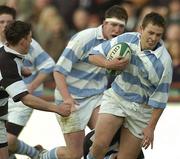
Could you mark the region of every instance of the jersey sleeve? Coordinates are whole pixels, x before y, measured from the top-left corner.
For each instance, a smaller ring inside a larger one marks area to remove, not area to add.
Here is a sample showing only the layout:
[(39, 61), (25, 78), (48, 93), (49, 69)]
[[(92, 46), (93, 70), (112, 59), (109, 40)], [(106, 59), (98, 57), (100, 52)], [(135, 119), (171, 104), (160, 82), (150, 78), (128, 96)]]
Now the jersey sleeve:
[(19, 74), (18, 67), (15, 61), (11, 60), (13, 61), (6, 61), (6, 65), (2, 65), (4, 64), (0, 65), (4, 67), (1, 68), (1, 74), (2, 78), (1, 85), (6, 91), (9, 95), (15, 102), (20, 101), (22, 97), (28, 94), (28, 92), (27, 88), (20, 75)]
[(164, 71), (158, 84), (155, 90), (150, 97), (147, 104), (155, 108), (165, 108), (166, 106), (166, 104), (168, 100), (168, 95), (172, 80), (172, 71), (173, 73), (172, 65), (168, 64), (170, 65), (167, 64), (165, 69), (164, 70)]
[(72, 39), (71, 39), (66, 47), (57, 62), (54, 70), (60, 72), (65, 75), (68, 75), (71, 71), (73, 64), (77, 63), (81, 58), (82, 54), (83, 56), (83, 51), (84, 41), (80, 38), (84, 38), (80, 36), (82, 35), (80, 34), (75, 35)]

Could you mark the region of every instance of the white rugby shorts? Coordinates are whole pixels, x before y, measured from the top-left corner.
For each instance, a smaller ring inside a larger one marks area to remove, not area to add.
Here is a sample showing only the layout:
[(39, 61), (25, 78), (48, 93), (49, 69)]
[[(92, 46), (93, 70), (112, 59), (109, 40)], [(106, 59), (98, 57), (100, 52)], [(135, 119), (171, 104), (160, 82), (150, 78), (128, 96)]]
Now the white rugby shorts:
[(123, 125), (126, 129), (127, 127), (131, 133), (138, 138), (142, 139), (143, 137), (143, 133), (142, 131), (147, 125), (148, 124), (151, 117), (153, 108), (152, 108), (148, 106), (144, 106), (144, 105), (128, 101), (124, 99), (115, 93), (112, 89), (108, 89), (108, 90), (104, 92), (104, 96), (103, 96), (101, 105), (99, 113), (103, 113), (110, 114), (121, 117), (124, 117), (125, 119), (123, 123)]

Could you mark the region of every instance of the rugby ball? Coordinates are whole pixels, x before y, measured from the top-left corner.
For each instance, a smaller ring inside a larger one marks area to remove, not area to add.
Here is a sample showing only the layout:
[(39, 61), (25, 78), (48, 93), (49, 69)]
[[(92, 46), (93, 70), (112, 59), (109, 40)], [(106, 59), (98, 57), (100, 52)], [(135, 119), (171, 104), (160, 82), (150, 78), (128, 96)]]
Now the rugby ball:
[[(129, 59), (130, 62), (131, 58), (132, 51), (128, 44), (123, 42), (122, 43), (118, 43), (113, 46), (109, 51), (106, 58), (109, 60), (111, 60), (115, 58), (125, 58)], [(109, 70), (108, 69), (108, 73), (112, 74), (113, 75), (121, 73), (119, 72), (121, 71)]]

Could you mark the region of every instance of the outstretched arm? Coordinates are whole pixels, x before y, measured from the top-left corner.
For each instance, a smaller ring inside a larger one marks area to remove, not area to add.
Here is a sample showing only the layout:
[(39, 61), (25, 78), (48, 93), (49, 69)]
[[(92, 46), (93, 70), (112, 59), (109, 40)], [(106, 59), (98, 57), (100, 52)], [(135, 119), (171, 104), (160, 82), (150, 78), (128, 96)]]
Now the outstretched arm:
[(21, 98), (21, 101), (26, 105), (32, 108), (44, 111), (53, 112), (54, 112), (60, 115), (65, 116), (69, 116), (71, 112), (71, 106), (68, 104), (64, 103), (58, 106), (52, 103), (46, 101), (30, 94), (29, 94), (25, 95), (25, 96)]

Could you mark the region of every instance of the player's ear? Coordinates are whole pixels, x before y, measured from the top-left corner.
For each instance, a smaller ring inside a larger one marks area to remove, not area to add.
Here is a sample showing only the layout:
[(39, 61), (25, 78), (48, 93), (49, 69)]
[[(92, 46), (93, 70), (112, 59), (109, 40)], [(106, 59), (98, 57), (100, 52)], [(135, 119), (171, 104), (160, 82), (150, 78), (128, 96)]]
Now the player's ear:
[(108, 22), (104, 20), (103, 23), (103, 25), (107, 24)]
[(23, 46), (24, 40), (24, 38), (22, 38), (19, 42), (20, 47), (22, 44)]

